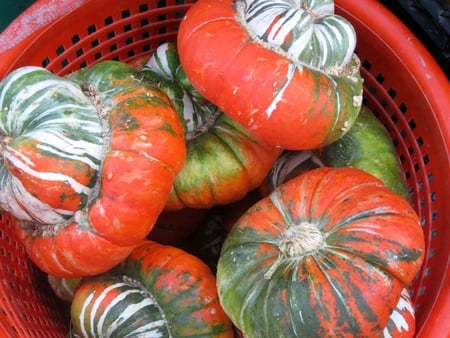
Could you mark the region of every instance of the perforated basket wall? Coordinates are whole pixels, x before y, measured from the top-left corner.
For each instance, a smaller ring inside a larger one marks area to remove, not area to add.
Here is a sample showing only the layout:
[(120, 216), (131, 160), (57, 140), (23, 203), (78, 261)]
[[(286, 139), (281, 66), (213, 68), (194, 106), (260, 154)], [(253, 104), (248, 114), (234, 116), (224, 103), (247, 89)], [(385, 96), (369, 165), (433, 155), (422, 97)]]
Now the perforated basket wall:
[[(374, 110), (390, 131), (410, 187), (412, 200), (421, 220), (427, 245), (426, 260), (411, 288), (416, 308), (417, 337), (441, 337), (450, 331), (450, 300), (448, 267), (450, 247), (448, 243), (450, 231), (449, 185), (450, 161), (450, 86), (446, 77), (427, 51), (404, 25), (375, 0), (336, 0), (337, 12), (351, 21), (358, 34), (357, 52), (362, 61), (365, 103)], [(12, 23), (0, 36), (0, 79), (13, 69), (25, 65), (42, 65), (61, 75), (106, 59), (129, 61), (151, 51), (164, 41), (175, 41), (179, 22), (192, 0), (64, 0), (58, 1), (42, 0), (37, 2)], [(14, 222), (8, 214), (0, 214), (0, 330), (7, 336), (30, 337), (63, 337), (68, 330), (67, 308), (56, 299), (47, 285), (45, 276), (29, 262), (23, 248), (14, 235)]]

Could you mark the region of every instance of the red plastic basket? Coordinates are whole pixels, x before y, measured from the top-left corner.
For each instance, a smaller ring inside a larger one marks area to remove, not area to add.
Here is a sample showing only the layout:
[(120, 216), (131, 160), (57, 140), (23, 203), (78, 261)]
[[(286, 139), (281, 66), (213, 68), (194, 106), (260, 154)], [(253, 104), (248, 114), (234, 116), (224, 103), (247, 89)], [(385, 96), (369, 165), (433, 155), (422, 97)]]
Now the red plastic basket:
[[(450, 83), (429, 53), (399, 20), (375, 0), (336, 0), (337, 12), (351, 21), (358, 34), (357, 52), (362, 61), (366, 104), (375, 111), (391, 133), (409, 185), (413, 202), (422, 222), (427, 247), (425, 261), (411, 288), (416, 308), (417, 336), (441, 338), (450, 334), (450, 294), (449, 259), (450, 209), (447, 204), (450, 199), (449, 179), (450, 167)], [(42, 0), (35, 3), (9, 26), (0, 36), (0, 79), (11, 70), (24, 65), (42, 65), (61, 75), (106, 59), (130, 60), (155, 49), (160, 44), (167, 41), (175, 41), (179, 22), (193, 0), (118, 0), (111, 1), (90, 0)], [(7, 214), (0, 214), (0, 329), (6, 336), (31, 337), (63, 337), (68, 331), (67, 308), (56, 299), (48, 286), (44, 275), (29, 261), (23, 248), (14, 233), (14, 220)]]

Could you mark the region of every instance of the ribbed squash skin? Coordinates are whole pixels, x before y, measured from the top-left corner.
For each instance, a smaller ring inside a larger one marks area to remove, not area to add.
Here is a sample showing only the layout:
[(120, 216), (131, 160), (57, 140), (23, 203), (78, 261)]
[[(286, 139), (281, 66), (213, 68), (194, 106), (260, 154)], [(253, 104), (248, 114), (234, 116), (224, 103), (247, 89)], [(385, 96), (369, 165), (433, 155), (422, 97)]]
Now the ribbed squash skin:
[[(51, 275), (65, 277), (99, 274), (108, 270), (125, 258), (137, 244), (147, 236), (165, 205), (175, 177), (185, 163), (186, 151), (182, 126), (169, 98), (156, 86), (143, 82), (137, 71), (127, 64), (116, 61), (107, 61), (79, 71), (67, 78), (57, 78), (46, 70), (33, 68), (20, 69), (2, 81), (0, 97), (5, 98), (2, 102), (3, 139), (2, 188), (0, 195), (3, 208), (18, 218), (20, 236), (31, 259), (44, 271)], [(15, 148), (14, 155), (29, 167), (12, 160), (9, 151), (11, 147)], [(50, 80), (50, 85), (35, 94), (33, 89), (42, 87)], [(23, 128), (16, 128), (18, 122), (23, 124)], [(67, 91), (69, 85), (73, 90)]]
[(380, 336), (399, 300), (401, 292), (415, 276), (422, 264), (425, 245), (418, 217), (414, 210), (406, 200), (383, 185), (381, 181), (359, 169), (349, 168), (329, 168), (325, 167), (306, 172), (285, 183), (250, 208), (234, 225), (223, 245), (217, 268), (217, 283), (221, 304), (236, 326), (248, 337), (365, 337)]
[(125, 261), (108, 274), (86, 280), (76, 291), (71, 308), (71, 316), (74, 333), (86, 337), (124, 337), (129, 336), (162, 337), (234, 337), (231, 322), (224, 312), (219, 303), (215, 282), (216, 280), (210, 269), (199, 259), (178, 248), (159, 244), (153, 241), (145, 241), (135, 249)]
[[(335, 141), (349, 130), (357, 116), (362, 104), (362, 83), (359, 58), (353, 54), (354, 42), (354, 31), (339, 17), (330, 14), (334, 9), (332, 1), (316, 1), (300, 4), (287, 0), (268, 1), (200, 0), (192, 5), (181, 22), (177, 37), (177, 44), (181, 62), (188, 78), (201, 95), (216, 105), (225, 113), (266, 143), (292, 150), (300, 150), (320, 147)], [(324, 25), (323, 36), (312, 34), (314, 27), (321, 26), (331, 15), (333, 19)], [(299, 15), (305, 17), (305, 21), (295, 22)], [(293, 51), (290, 47), (299, 45), (303, 47)], [(252, 7), (258, 7), (253, 13)]]
[(76, 83), (68, 79), (58, 78), (46, 70), (38, 67), (24, 67), (8, 75), (0, 84), (0, 130), (1, 140), (0, 177), (1, 191), (0, 195), (1, 207), (6, 211), (23, 220), (50, 223), (63, 221), (85, 206), (96, 182), (101, 164), (103, 140), (102, 135), (102, 124), (95, 108)]
[(141, 70), (146, 79), (155, 83), (164, 90), (173, 102), (182, 121), (186, 137), (187, 157), (183, 168), (176, 178), (166, 206), (166, 210), (179, 210), (187, 207), (192, 208), (210, 208), (216, 205), (224, 205), (241, 199), (250, 191), (259, 186), (275, 161), (282, 149), (267, 144), (256, 137), (246, 129), (223, 113), (214, 105), (202, 97), (189, 81), (179, 60), (176, 46), (173, 42), (160, 45)]

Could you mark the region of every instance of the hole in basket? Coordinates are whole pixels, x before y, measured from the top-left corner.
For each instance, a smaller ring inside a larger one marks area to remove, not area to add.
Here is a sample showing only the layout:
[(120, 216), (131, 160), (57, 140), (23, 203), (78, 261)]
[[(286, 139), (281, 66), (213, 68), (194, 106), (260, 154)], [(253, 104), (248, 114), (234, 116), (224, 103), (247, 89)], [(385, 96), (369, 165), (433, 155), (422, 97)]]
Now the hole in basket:
[(114, 45), (111, 45), (109, 49), (110, 49), (111, 52), (117, 50), (117, 48), (118, 48), (116, 44), (112, 44)]
[(434, 248), (430, 248), (428, 253), (428, 257), (430, 258), (434, 257), (435, 253), (435, 252)]
[(376, 77), (376, 79), (378, 83), (383, 84), (384, 80), (384, 78), (382, 74), (378, 74)]
[(371, 63), (367, 60), (364, 60), (361, 65), (363, 68), (369, 71), (370, 71), (371, 67), (372, 67)]
[(114, 21), (112, 16), (108, 16), (108, 17), (104, 19), (104, 23), (106, 27), (107, 26), (113, 23)]
[(423, 146), (424, 142), (423, 143), (423, 139), (420, 135), (416, 140), (418, 146), (421, 147)]
[(127, 18), (131, 16), (131, 13), (129, 9), (122, 11), (121, 16), (123, 18)]
[(391, 87), (388, 91), (388, 93), (391, 98), (395, 98), (395, 97), (397, 94), (396, 90), (395, 90), (392, 88)]
[(433, 202), (436, 201), (436, 193), (434, 192), (433, 191), (430, 195), (431, 199)]
[(74, 45), (80, 41), (81, 40), (79, 35), (77, 34), (73, 36), (71, 40), (73, 45)]
[(65, 49), (63, 45), (61, 45), (57, 47), (56, 50), (56, 54), (59, 55), (63, 54), (65, 50)]
[(76, 56), (79, 57), (83, 55), (84, 53), (83, 49), (78, 49), (76, 52)]
[(402, 104), (398, 104), (400, 105), (398, 106), (400, 110), (403, 114), (407, 111), (407, 108), (405, 104), (404, 103), (400, 103)]
[(88, 27), (87, 30), (88, 34), (94, 34), (92, 33), (96, 32), (96, 26), (94, 25), (92, 25)]
[(102, 53), (100, 52), (96, 53), (94, 56), (95, 60), (97, 60), (101, 58), (102, 57)]
[(69, 61), (67, 59), (63, 59), (61, 63), (61, 67), (63, 68), (69, 65)]
[(437, 231), (435, 230), (434, 229), (431, 233), (431, 238), (434, 239), (437, 237)]
[(125, 41), (125, 44), (128, 45), (133, 43), (133, 38), (132, 37), (128, 37)]
[(127, 32), (131, 30), (132, 29), (132, 25), (130, 24), (126, 24), (123, 29), (124, 32)]
[(111, 31), (107, 33), (107, 39), (111, 39), (115, 37), (115, 32), (113, 31)]
[(143, 4), (139, 6), (139, 11), (140, 13), (148, 11), (148, 4)]
[(91, 41), (91, 47), (93, 48), (99, 45), (99, 43), (98, 39), (93, 39), (95, 40)]
[(414, 130), (416, 128), (416, 124), (414, 120), (410, 120), (408, 123), (408, 126), (409, 124), (411, 130)]
[[(436, 220), (438, 216), (438, 212), (437, 211), (433, 211), (431, 215), (432, 222), (433, 221), (435, 221)], [(436, 231), (435, 229), (434, 231)]]

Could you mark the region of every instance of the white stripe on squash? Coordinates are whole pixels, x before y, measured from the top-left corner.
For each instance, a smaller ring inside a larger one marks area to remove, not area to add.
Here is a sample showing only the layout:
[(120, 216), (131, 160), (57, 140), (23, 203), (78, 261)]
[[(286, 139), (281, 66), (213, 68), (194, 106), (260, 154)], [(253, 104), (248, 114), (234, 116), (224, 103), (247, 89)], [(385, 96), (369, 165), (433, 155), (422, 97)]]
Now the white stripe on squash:
[(317, 68), (341, 67), (346, 65), (350, 60), (354, 51), (356, 43), (356, 34), (351, 24), (344, 18), (334, 14), (334, 2), (329, 0), (321, 1), (267, 0), (242, 0), (246, 4), (243, 6), (237, 5), (238, 10), (244, 10), (243, 16), (245, 25), (251, 36), (255, 36), (273, 47), (280, 48), (292, 59)]

